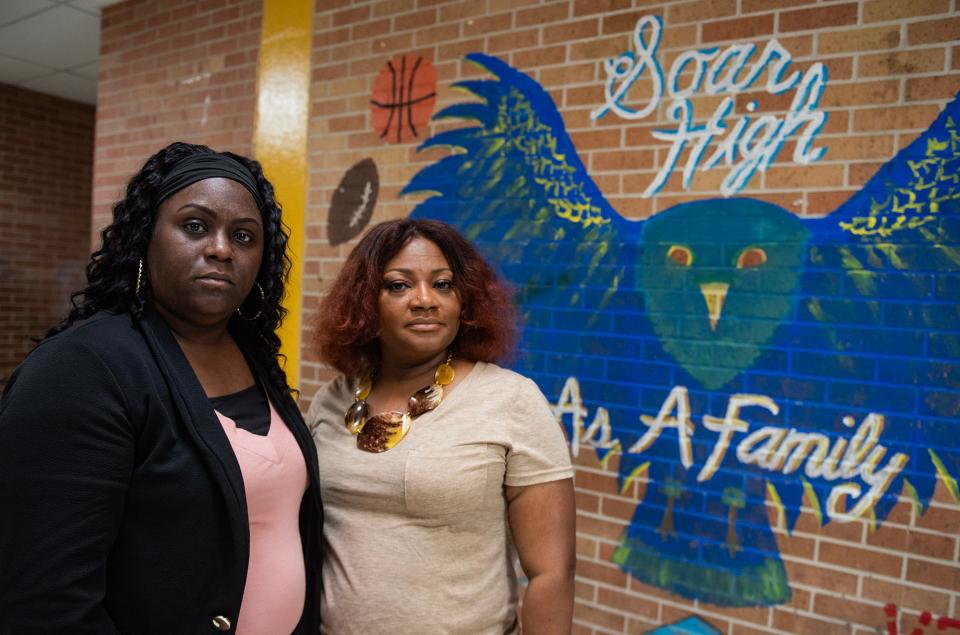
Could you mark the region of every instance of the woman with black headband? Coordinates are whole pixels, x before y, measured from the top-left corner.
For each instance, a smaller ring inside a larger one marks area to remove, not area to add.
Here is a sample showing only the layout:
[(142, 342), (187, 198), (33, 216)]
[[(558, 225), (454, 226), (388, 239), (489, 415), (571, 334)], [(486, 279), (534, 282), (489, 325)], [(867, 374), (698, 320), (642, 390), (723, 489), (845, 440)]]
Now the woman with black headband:
[(176, 142), (152, 156), (130, 182), (87, 268), (88, 286), (74, 296), (74, 308), (60, 326), (54, 327), (11, 377), (0, 405), (0, 634), (59, 633), (317, 633), (321, 518), (315, 449), (278, 363), (279, 340), (275, 331), (284, 314), (280, 304), (289, 267), (284, 230), (272, 189), (255, 160)]

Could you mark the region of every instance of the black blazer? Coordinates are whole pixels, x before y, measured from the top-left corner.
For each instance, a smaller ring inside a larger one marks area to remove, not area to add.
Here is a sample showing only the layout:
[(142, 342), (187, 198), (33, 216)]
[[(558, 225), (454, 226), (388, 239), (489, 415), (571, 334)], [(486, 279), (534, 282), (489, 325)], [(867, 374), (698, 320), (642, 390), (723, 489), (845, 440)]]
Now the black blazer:
[[(0, 404), (0, 634), (71, 633), (173, 634), (235, 632), (248, 566), (249, 530), (242, 475), (231, 446), (197, 378), (167, 326), (159, 316), (149, 311), (139, 323), (127, 314), (100, 314), (40, 344), (12, 375)], [(294, 435), (305, 457), (310, 481), (299, 515), (307, 578), (305, 612), (295, 633), (318, 633), (322, 521), (315, 447), (294, 401), (264, 381), (270, 399)], [(251, 362), (255, 374), (265, 378), (264, 371)]]

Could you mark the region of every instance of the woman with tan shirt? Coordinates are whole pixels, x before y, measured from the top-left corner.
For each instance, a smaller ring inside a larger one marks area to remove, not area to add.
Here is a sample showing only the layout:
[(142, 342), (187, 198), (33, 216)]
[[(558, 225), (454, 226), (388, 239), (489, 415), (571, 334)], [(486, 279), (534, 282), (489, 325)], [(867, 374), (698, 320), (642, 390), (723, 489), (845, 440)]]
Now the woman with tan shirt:
[[(322, 359), (344, 373), (318, 390), (307, 417), (318, 446), (327, 550), (323, 568), (322, 633), (518, 633), (556, 633), (569, 632), (572, 620), (575, 510), (570, 461), (563, 434), (542, 394), (531, 380), (493, 364), (510, 354), (514, 342), (513, 307), (491, 268), (456, 230), (436, 221), (403, 219), (375, 225), (353, 250), (323, 304), (318, 338)], [(521, 616), (517, 616), (517, 555), (528, 580)]]

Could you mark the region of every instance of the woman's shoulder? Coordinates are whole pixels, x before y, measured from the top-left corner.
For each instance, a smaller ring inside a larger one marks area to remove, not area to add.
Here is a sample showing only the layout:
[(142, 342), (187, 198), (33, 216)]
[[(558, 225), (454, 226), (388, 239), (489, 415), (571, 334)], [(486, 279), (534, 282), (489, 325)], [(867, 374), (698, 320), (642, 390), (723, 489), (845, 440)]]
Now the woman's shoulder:
[(138, 374), (128, 362), (131, 338), (125, 335), (133, 330), (129, 316), (103, 313), (91, 317), (41, 341), (26, 357), (10, 376), (5, 392), (5, 397), (16, 392), (43, 390), (49, 391), (51, 386), (56, 386), (58, 401), (66, 402), (72, 397), (89, 399), (95, 394), (114, 394), (123, 402), (123, 396)]
[(494, 363), (477, 361), (472, 373), (477, 373), (473, 384), (475, 388), (486, 390), (496, 390), (498, 394), (504, 394), (512, 396), (519, 394), (542, 394), (537, 385), (533, 380), (513, 370), (502, 367)]
[(54, 362), (59, 359), (69, 359), (74, 363), (103, 363), (110, 365), (106, 360), (121, 352), (126, 344), (131, 342), (135, 329), (130, 315), (107, 312), (101, 312), (74, 324), (65, 330), (44, 339), (28, 354), (23, 363), (25, 365)]
[(322, 384), (313, 396), (306, 417), (306, 423), (313, 428), (321, 418), (328, 417), (333, 413), (343, 417), (344, 408), (353, 401), (353, 388), (349, 380), (341, 374)]
[(127, 313), (119, 313), (108, 311), (100, 311), (89, 317), (75, 323), (66, 329), (41, 341), (38, 347), (69, 347), (86, 345), (95, 348), (112, 349), (128, 340), (137, 333), (133, 316)]

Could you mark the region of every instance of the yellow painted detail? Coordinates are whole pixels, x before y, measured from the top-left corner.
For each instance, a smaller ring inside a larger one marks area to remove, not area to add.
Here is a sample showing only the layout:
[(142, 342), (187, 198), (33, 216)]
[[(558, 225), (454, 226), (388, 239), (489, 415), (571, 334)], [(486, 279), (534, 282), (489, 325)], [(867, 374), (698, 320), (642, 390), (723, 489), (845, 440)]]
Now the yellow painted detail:
[(625, 494), (627, 490), (633, 481), (641, 477), (645, 477), (647, 469), (649, 468), (650, 462), (648, 461), (639, 466), (633, 470), (631, 472), (624, 480), (620, 491), (621, 495)]
[(802, 480), (804, 490), (808, 504), (810, 505), (818, 523), (822, 524), (823, 520), (823, 514), (819, 500), (811, 484), (805, 479)]
[(264, 0), (261, 38), (258, 63), (257, 96), (254, 137), (254, 153), (275, 189), (276, 198), (283, 208), (283, 220), (290, 232), (289, 254), (293, 264), (284, 302), (288, 314), (278, 331), (282, 342), (281, 353), (286, 356), (285, 369), (290, 386), (299, 386), (300, 339), (302, 319), (303, 263), (305, 243), (304, 217), (307, 185), (307, 144), (312, 34), (313, 0)]
[(711, 330), (715, 331), (722, 312), (722, 308), (730, 285), (726, 283), (705, 283), (700, 285), (701, 292), (706, 302)]
[(768, 496), (775, 508), (777, 515), (778, 524), (783, 528), (787, 535), (791, 533), (787, 526), (784, 506), (778, 492), (773, 484), (767, 481), (767, 488)]
[(606, 469), (611, 458), (616, 455), (620, 455), (623, 453), (621, 445), (619, 440), (616, 440), (610, 448), (609, 448), (607, 453), (601, 461), (601, 465)]
[(910, 499), (914, 512), (915, 517), (919, 518), (922, 512), (922, 505), (920, 501), (919, 495), (916, 489), (908, 479), (904, 479), (903, 491), (906, 492)]
[(944, 463), (939, 457), (936, 452), (928, 448), (928, 452), (935, 466), (936, 470), (950, 494), (956, 503), (960, 504), (960, 488), (956, 479), (952, 476)]

